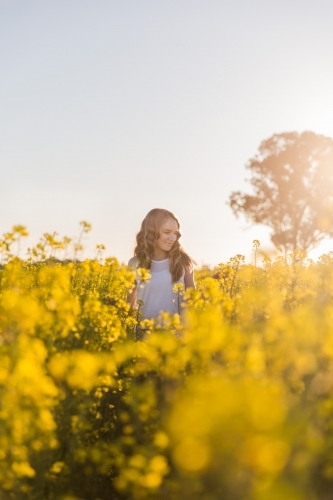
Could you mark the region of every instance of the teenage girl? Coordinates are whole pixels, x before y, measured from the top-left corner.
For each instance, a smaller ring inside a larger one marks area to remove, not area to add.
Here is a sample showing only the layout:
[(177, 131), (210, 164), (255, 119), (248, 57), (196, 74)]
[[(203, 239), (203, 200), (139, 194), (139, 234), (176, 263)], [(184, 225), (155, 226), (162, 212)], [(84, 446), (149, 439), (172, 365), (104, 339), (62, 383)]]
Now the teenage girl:
[(142, 222), (141, 228), (136, 237), (137, 244), (134, 251), (134, 255), (127, 264), (135, 269), (142, 268), (150, 269), (151, 279), (145, 283), (141, 283), (137, 272), (135, 287), (129, 295), (128, 300), (132, 308), (136, 308), (138, 299), (144, 304), (139, 307), (143, 319), (157, 318), (161, 311), (166, 311), (172, 314), (180, 313), (179, 295), (173, 291), (174, 284), (181, 283), (185, 290), (190, 287), (195, 287), (193, 266), (197, 263), (184, 251), (179, 242), (180, 235), (180, 224), (175, 215), (168, 210), (156, 208), (150, 211)]

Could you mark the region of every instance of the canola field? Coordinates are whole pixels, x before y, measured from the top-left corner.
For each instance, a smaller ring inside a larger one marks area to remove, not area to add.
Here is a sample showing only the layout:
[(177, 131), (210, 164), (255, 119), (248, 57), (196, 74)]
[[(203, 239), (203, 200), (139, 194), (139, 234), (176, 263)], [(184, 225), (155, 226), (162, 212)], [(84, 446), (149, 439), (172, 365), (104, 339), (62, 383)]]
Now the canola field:
[[(196, 272), (197, 289), (185, 292), (184, 318), (163, 316), (160, 321), (144, 324), (149, 331), (145, 341), (135, 341), (135, 327), (140, 318), (130, 313), (126, 298), (133, 285), (134, 273), (115, 259), (75, 261), (60, 261), (34, 252), (27, 261), (11, 256), (3, 246), (3, 262), (0, 273), (0, 499), (31, 500), (151, 500), (156, 499), (179, 500), (330, 500), (333, 492), (333, 254), (324, 255), (315, 264), (299, 252), (282, 259), (258, 261), (258, 266), (245, 264), (240, 254), (213, 271), (204, 268)], [(141, 276), (150, 279), (146, 271)]]

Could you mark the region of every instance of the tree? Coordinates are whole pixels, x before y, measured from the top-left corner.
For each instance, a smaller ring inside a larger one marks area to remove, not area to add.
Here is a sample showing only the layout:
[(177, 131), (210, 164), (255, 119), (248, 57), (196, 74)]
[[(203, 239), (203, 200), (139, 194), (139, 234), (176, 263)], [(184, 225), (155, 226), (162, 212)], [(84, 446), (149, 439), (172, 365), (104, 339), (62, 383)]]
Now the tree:
[(261, 143), (258, 154), (248, 162), (247, 167), (251, 172), (252, 176), (250, 182), (255, 191), (253, 195), (244, 194), (238, 191), (231, 194), (229, 201), (231, 207), (235, 215), (243, 214), (249, 220), (269, 226), (272, 230), (271, 240), (275, 246), (286, 251), (293, 251), (297, 248), (307, 250), (314, 248), (324, 237), (333, 237), (333, 139), (310, 132), (297, 133), (292, 132), (274, 135)]

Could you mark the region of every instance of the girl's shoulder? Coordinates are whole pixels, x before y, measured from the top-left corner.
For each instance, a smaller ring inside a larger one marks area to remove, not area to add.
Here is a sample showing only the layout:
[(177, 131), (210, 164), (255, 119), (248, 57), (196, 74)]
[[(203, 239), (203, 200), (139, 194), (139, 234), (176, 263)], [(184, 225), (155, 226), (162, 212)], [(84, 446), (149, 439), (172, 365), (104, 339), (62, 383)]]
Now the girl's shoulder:
[(185, 274), (193, 274), (194, 272), (194, 266), (191, 262), (191, 264), (185, 265), (184, 264), (183, 269)]
[(138, 258), (135, 256), (131, 258), (128, 262), (128, 266), (134, 268), (136, 268), (138, 264)]

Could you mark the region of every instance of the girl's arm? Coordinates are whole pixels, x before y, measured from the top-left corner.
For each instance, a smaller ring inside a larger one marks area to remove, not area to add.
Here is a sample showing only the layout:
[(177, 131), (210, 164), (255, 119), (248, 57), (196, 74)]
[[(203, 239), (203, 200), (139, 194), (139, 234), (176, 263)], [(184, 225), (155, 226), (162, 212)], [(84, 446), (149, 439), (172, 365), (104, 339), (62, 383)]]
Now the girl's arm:
[(127, 301), (130, 305), (130, 309), (132, 310), (135, 308), (136, 304), (137, 297), (136, 286), (135, 286), (132, 291), (128, 293), (127, 297)]
[[(128, 293), (127, 297), (127, 301), (130, 305), (131, 310), (132, 310), (136, 307), (137, 293), (136, 286), (136, 282), (135, 280), (135, 285), (131, 292)], [(134, 269), (135, 269), (137, 264), (137, 260), (136, 257), (134, 257), (130, 259), (128, 263), (128, 266), (133, 268)]]
[(193, 268), (186, 267), (185, 270), (184, 283), (185, 281), (185, 290), (188, 288), (195, 288), (194, 277), (194, 272)]

